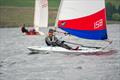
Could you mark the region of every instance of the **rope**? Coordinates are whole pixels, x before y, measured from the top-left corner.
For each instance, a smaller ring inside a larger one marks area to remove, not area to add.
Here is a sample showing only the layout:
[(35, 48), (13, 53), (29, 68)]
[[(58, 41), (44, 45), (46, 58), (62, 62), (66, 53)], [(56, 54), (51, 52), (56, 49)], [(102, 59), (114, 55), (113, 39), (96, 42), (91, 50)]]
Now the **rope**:
[(93, 48), (100, 49), (102, 47), (95, 47), (89, 46), (85, 46), (81, 44), (70, 42), (66, 42), (65, 40), (65, 44), (66, 43), (77, 45), (80, 45), (82, 47)]
[(105, 41), (110, 43), (109, 44), (103, 48), (102, 47), (103, 51), (105, 49), (112, 44), (112, 41), (107, 40)]
[[(81, 44), (70, 42), (66, 42), (65, 40), (65, 44), (66, 43), (77, 45), (80, 45), (82, 47), (93, 48), (100, 49), (101, 48), (104, 50), (105, 49), (110, 45), (111, 45), (112, 41), (108, 40), (105, 41), (109, 43), (107, 46), (103, 47), (104, 48), (101, 47), (95, 47), (89, 46), (85, 46)], [(65, 37), (69, 35), (70, 35), (70, 33), (62, 32), (58, 31), (56, 31), (54, 32), (61, 33), (65, 34)], [(62, 37), (58, 38), (60, 39), (64, 38)]]

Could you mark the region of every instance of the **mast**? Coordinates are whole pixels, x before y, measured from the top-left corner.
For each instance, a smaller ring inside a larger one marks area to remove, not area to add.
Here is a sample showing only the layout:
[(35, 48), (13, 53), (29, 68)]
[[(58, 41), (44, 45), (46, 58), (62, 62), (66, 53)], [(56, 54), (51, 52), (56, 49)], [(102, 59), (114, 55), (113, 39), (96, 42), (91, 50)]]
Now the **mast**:
[(54, 24), (55, 30), (58, 26), (59, 16), (61, 7), (63, 2), (63, 0), (61, 0), (60, 3), (58, 10), (57, 16), (55, 22), (55, 26)]

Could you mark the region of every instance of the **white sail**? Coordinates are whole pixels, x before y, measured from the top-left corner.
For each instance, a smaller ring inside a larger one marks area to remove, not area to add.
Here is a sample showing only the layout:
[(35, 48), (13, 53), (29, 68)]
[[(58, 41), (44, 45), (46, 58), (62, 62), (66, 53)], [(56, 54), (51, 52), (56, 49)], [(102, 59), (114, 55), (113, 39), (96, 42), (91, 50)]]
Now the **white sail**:
[(105, 6), (105, 0), (62, 0), (61, 2), (58, 18), (56, 22), (57, 22), (58, 27), (71, 34), (80, 38), (90, 39), (97, 40), (103, 40), (107, 39), (106, 23)]
[(48, 25), (48, 1), (46, 0), (35, 0), (35, 6), (34, 19), (34, 27), (37, 32), (39, 32), (39, 29), (42, 27), (47, 27)]
[(104, 7), (105, 9), (105, 0), (62, 0), (61, 3), (60, 9), (59, 13), (60, 11), (59, 16), (59, 20), (66, 20), (78, 18), (88, 16), (97, 12), (103, 9)]

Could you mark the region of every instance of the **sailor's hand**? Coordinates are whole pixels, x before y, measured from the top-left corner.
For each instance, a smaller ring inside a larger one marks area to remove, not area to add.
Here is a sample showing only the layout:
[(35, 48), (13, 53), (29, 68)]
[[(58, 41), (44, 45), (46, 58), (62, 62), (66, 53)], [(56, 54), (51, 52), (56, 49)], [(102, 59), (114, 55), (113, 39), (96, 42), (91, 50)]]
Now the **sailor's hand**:
[(66, 35), (70, 35), (70, 33), (63, 33)]

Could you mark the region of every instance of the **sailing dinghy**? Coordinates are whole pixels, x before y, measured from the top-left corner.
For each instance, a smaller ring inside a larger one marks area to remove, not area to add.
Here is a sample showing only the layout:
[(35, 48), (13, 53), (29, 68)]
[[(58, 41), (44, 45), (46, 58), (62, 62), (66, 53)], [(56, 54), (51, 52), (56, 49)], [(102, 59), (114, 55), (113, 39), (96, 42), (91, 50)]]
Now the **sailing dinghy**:
[[(106, 23), (105, 6), (105, 0), (61, 0), (61, 2), (57, 19), (56, 20), (58, 28), (59, 28), (69, 33), (74, 36), (75, 36), (79, 38), (83, 38), (93, 40), (106, 40), (108, 38), (107, 36)], [(81, 46), (79, 50), (68, 50), (64, 48), (60, 47), (49, 47), (35, 46), (31, 46), (33, 47), (28, 47), (29, 50), (33, 52), (52, 52), (73, 53), (89, 53), (105, 51), (101, 48), (89, 47), (83, 47)]]
[(42, 30), (39, 29), (43, 28), (47, 28), (48, 26), (48, 1), (46, 0), (35, 0), (35, 5), (34, 18), (34, 27), (35, 31), (39, 33), (40, 35), (44, 35), (44, 33), (40, 31)]

